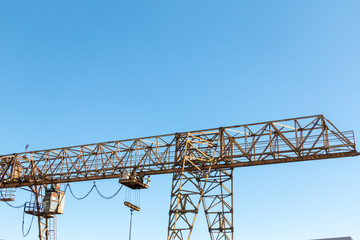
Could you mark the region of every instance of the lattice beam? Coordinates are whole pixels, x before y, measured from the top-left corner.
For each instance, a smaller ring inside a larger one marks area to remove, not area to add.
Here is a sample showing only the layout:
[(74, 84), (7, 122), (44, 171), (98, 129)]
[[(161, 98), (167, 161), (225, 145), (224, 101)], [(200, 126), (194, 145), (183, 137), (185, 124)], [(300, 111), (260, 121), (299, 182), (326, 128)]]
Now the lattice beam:
[[(27, 186), (80, 181), (94, 180), (118, 177), (123, 169), (130, 171), (135, 168), (139, 169), (146, 175), (173, 173), (183, 171), (181, 165), (177, 164), (175, 159), (176, 143), (176, 134), (157, 136), (91, 144), (14, 154), (0, 156), (0, 188)], [(341, 132), (328, 120), (322, 115), (313, 116), (250, 124), (181, 133), (183, 135), (189, 134), (204, 139), (211, 136), (213, 132), (223, 131), (223, 138), (221, 142), (223, 149), (222, 155), (215, 156), (216, 164), (211, 168), (216, 169), (300, 161), (351, 156), (359, 155), (355, 148), (354, 135), (352, 131)], [(184, 171), (193, 171), (197, 169), (206, 170), (207, 166), (185, 165)]]

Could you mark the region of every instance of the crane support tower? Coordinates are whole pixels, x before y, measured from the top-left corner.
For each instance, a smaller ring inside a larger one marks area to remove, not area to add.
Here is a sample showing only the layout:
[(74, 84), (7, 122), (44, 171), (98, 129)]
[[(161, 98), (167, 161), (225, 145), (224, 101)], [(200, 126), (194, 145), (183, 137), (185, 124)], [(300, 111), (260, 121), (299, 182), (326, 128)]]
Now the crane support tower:
[[(39, 239), (52, 239), (51, 233), (55, 228), (50, 224), (55, 214), (61, 213), (57, 207), (64, 208), (61, 201), (61, 191), (55, 188), (51, 189), (58, 197), (52, 212), (44, 211), (43, 204), (49, 185), (74, 182), (115, 178), (119, 178), (119, 182), (134, 189), (147, 188), (147, 184), (139, 180), (146, 176), (161, 174), (173, 174), (169, 215), (168, 240), (182, 240), (190, 238), (197, 215), (201, 206), (205, 213), (211, 240), (233, 240), (233, 169), (239, 167), (347, 157), (360, 155), (356, 149), (353, 131), (340, 131), (327, 119), (322, 115), (311, 116), (217, 128), (140, 138), (27, 152), (0, 156), (0, 189), (6, 190), (21, 187), (29, 187), (34, 194), (32, 213), (38, 217), (39, 227)], [(12, 200), (11, 196), (5, 200)]]

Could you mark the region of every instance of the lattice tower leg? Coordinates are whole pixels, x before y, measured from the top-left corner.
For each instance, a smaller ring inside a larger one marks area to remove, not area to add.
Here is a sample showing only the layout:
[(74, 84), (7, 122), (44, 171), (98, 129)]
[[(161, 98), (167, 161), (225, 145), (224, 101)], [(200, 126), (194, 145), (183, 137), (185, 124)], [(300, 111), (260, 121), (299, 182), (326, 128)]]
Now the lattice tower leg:
[[(209, 150), (214, 145), (212, 141), (207, 139), (203, 141), (200, 137), (196, 136), (196, 147), (195, 144), (194, 137), (189, 134), (184, 137), (178, 137), (177, 142), (177, 149), (175, 155), (176, 163), (181, 166), (182, 171), (173, 173), (171, 198), (169, 215), (168, 240), (189, 240), (192, 232), (199, 209), (209, 173), (213, 163), (212, 159), (212, 155), (208, 158), (201, 159), (207, 154), (214, 154)], [(207, 165), (207, 169), (203, 170), (196, 168), (197, 164)], [(185, 168), (190, 166), (195, 167), (194, 170), (185, 170)]]
[(215, 169), (217, 170), (212, 170), (208, 177), (206, 187), (203, 194), (202, 201), (206, 217), (211, 240), (233, 240), (233, 180), (233, 169)]
[(190, 239), (190, 238), (201, 201), (201, 197), (203, 191), (197, 180), (199, 178), (198, 174), (194, 173), (175, 173), (173, 177), (169, 217), (168, 240), (181, 240)]

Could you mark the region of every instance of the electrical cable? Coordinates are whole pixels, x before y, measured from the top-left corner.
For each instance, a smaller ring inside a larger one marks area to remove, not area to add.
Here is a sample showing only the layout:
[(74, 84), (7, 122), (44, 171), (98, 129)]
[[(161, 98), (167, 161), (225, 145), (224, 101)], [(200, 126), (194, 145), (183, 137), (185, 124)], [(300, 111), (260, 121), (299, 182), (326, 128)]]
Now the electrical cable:
[(25, 206), (24, 208), (23, 216), (22, 225), (22, 231), (23, 237), (27, 237), (27, 236), (29, 233), (32, 227), (33, 222), (34, 218), (34, 215), (32, 215), (32, 217), (30, 225), (26, 233), (24, 233), (24, 229), (25, 215)]
[[(100, 196), (105, 199), (111, 199), (115, 197), (120, 191), (122, 189), (123, 185), (121, 185), (117, 191), (112, 195), (108, 197), (109, 196), (105, 196), (101, 193), (96, 185), (95, 181), (94, 184), (86, 195), (82, 197), (79, 197), (75, 196), (73, 192), (69, 183), (66, 186), (64, 192), (66, 192), (69, 187), (69, 189), (71, 194), (74, 198), (78, 200), (82, 200), (89, 196), (89, 195), (93, 190), (95, 188)], [(26, 203), (25, 203), (22, 205), (18, 206), (14, 206), (9, 203), (6, 200), (5, 202), (6, 204), (13, 208), (24, 208), (22, 224), (22, 231), (23, 237), (27, 237), (32, 227), (33, 222), (34, 218), (34, 215), (33, 215), (28, 229), (25, 234), (25, 231), (24, 233), (25, 217), (25, 207)], [(0, 189), (0, 194), (2, 198), (5, 198), (1, 190)], [(131, 230), (130, 228), (130, 232), (131, 234)], [(131, 214), (132, 216), (132, 211)]]
[(116, 192), (112, 195), (109, 197), (103, 195), (99, 190), (95, 183), (94, 184), (94, 185), (98, 193), (102, 198), (107, 199), (111, 199), (115, 197), (120, 191), (122, 189), (123, 185), (121, 185), (117, 191), (118, 192)]
[[(22, 208), (25, 206), (25, 202), (23, 205), (19, 206), (14, 206), (12, 205), (6, 201), (4, 201), (6, 204), (13, 208)], [(1, 189), (0, 191), (1, 197), (4, 198), (5, 198), (4, 195), (3, 196)]]
[[(27, 236), (29, 233), (32, 227), (34, 216), (33, 214), (30, 225), (26, 233), (24, 233), (24, 229), (25, 215), (25, 207), (26, 203), (22, 204), (24, 205), (18, 206), (14, 206), (9, 203), (6, 200), (5, 202), (6, 204), (13, 208), (23, 208), (24, 211), (23, 212), (22, 229), (22, 233), (24, 237), (28, 237)], [(0, 189), (0, 194), (2, 198), (5, 198), (1, 190)]]
[(67, 184), (64, 191), (65, 193), (68, 187), (69, 189), (71, 194), (74, 198), (78, 200), (82, 200), (89, 196), (89, 195), (93, 190), (96, 186), (95, 183), (94, 184), (86, 195), (82, 197), (79, 197), (75, 196), (71, 188), (70, 184)]
[(71, 184), (67, 184), (64, 191), (65, 193), (68, 187), (69, 189), (71, 194), (74, 198), (78, 200), (82, 200), (86, 198), (93, 190), (95, 188), (98, 193), (102, 198), (107, 199), (111, 199), (115, 197), (120, 191), (122, 189), (123, 185), (121, 185), (117, 191), (112, 195), (110, 196), (106, 196), (101, 193), (96, 185), (95, 181), (94, 184), (86, 195), (82, 197), (79, 197), (75, 196), (70, 185)]

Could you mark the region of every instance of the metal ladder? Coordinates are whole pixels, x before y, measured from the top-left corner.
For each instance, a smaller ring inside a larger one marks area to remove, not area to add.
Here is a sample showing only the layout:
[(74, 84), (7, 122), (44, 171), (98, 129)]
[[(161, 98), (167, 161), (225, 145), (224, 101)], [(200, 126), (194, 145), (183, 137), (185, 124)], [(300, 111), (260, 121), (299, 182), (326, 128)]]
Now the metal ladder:
[(42, 231), (41, 236), (41, 240), (55, 240), (57, 239), (56, 228), (56, 217), (44, 218), (46, 217), (41, 217), (41, 227)]
[(49, 235), (49, 239), (47, 240), (56, 240), (57, 238), (57, 228), (56, 230), (57, 224), (57, 220), (55, 215), (53, 218), (49, 218), (48, 221)]

